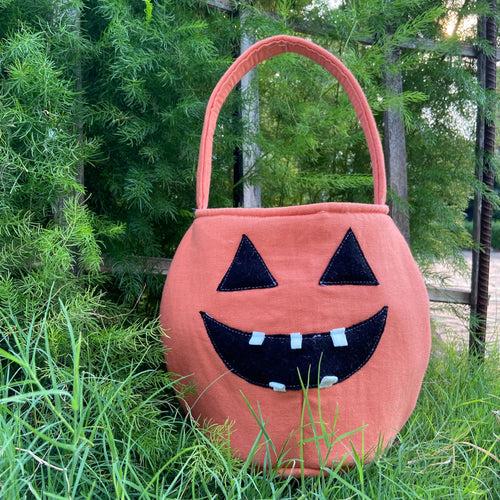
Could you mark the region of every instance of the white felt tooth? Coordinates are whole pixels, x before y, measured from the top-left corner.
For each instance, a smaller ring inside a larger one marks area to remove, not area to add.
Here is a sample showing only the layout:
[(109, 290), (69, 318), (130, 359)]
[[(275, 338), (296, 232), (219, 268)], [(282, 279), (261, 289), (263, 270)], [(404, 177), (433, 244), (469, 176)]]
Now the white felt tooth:
[(276, 382), (269, 382), (269, 385), (274, 391), (279, 392), (286, 392), (286, 387), (284, 384)]
[(295, 332), (290, 334), (291, 349), (301, 349), (302, 347), (302, 337), (301, 333), (297, 332)]
[(337, 383), (338, 381), (338, 377), (332, 375), (330, 376), (324, 376), (321, 381), (319, 385), (320, 388), (325, 388), (330, 387)]
[(265, 332), (253, 331), (251, 337), (249, 341), (249, 345), (262, 345), (265, 339)]
[(338, 329), (334, 329), (330, 330), (330, 334), (334, 345), (336, 347), (341, 347), (348, 346), (348, 342), (345, 333), (345, 328), (336, 328)]

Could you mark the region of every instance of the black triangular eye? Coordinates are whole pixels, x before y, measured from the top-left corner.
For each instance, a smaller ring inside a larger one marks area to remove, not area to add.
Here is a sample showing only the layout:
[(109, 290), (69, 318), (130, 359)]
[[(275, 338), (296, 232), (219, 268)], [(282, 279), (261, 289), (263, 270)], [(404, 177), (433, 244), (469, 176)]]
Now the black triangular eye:
[(377, 285), (379, 284), (362, 251), (360, 246), (352, 230), (353, 229), (349, 229), (329, 263), (319, 282), (320, 285)]
[(250, 239), (245, 235), (243, 235), (232, 263), (222, 280), (217, 289), (219, 291), (234, 291), (276, 287), (277, 283)]

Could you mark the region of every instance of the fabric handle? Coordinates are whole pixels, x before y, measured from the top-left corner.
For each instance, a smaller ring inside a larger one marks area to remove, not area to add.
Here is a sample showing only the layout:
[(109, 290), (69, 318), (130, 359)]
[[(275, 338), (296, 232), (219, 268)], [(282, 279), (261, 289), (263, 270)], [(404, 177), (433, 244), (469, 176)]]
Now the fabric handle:
[(310, 41), (297, 37), (285, 35), (277, 35), (257, 42), (235, 60), (216, 85), (210, 97), (206, 110), (200, 146), (197, 174), (196, 199), (198, 209), (206, 209), (208, 205), (211, 177), (213, 140), (219, 114), (222, 107), (228, 95), (244, 75), (258, 64), (263, 61), (285, 52), (293, 52), (307, 57), (321, 65), (337, 79), (346, 92), (353, 106), (366, 138), (371, 160), (372, 172), (374, 180), (374, 204), (386, 204), (386, 180), (384, 156), (379, 134), (373, 115), (365, 95), (356, 79), (340, 60), (323, 48)]

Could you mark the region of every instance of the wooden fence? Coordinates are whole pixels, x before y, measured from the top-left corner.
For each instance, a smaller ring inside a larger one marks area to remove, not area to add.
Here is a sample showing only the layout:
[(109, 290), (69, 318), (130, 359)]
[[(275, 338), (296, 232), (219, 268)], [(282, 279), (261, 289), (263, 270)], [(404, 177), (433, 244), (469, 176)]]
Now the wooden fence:
[[(478, 191), (475, 195), (473, 215), (473, 232), (474, 244), (482, 250), (473, 252), (473, 259), (470, 290), (428, 286), (430, 301), (467, 305), (471, 307), (470, 337), (469, 344), (472, 352), (484, 357), (488, 298), (492, 211), (491, 202)], [(406, 142), (403, 114), (397, 109), (389, 109), (384, 112), (384, 150), (389, 188), (399, 202), (391, 205), (391, 216), (404, 236), (409, 241), (409, 220), (406, 208), (408, 196)], [(481, 17), (478, 21), (478, 35), (492, 45), (494, 55), (488, 57), (480, 48), (470, 44), (461, 44), (458, 53), (460, 57), (477, 59), (477, 81), (485, 89), (494, 91), (496, 87), (496, 63), (500, 58), (500, 52), (496, 45), (497, 30), (494, 18)], [(494, 188), (494, 177), (491, 159), (495, 151), (495, 124), (487, 121), (485, 110), (479, 108), (477, 114), (476, 139), (476, 176), (489, 190)], [(242, 118), (252, 133), (258, 129), (259, 103), (255, 91), (251, 91), (251, 80), (256, 75), (249, 73), (240, 88), (243, 95)], [(394, 67), (403, 50), (415, 50), (429, 52), (440, 50), (438, 43), (428, 39), (418, 39), (400, 44), (388, 57), (387, 67)], [(308, 35), (330, 35), (332, 31), (326, 22), (309, 23), (304, 21), (294, 21), (291, 27), (296, 31)], [(244, 177), (253, 168), (258, 152), (255, 145), (249, 144), (243, 140), (241, 159), (242, 165), (235, 168)], [(260, 206), (260, 189), (245, 182), (238, 205), (246, 207)], [(403, 79), (400, 72), (387, 72), (384, 76), (384, 82), (389, 92), (397, 95), (403, 92)], [(213, 7), (238, 14), (231, 1), (210, 1), (206, 2)], [(251, 43), (243, 28), (242, 51)], [(373, 45), (373, 39), (367, 38), (359, 42), (367, 45)], [(491, 11), (496, 13), (496, 0), (490, 0)], [(245, 11), (238, 13), (244, 24)]]
[[(473, 252), (471, 290), (427, 286), (430, 300), (435, 302), (470, 305), (473, 318), (471, 322), (470, 349), (477, 354), (484, 355), (488, 290), (492, 208), (489, 200), (478, 191), (475, 196), (473, 219), (473, 235), (475, 244), (482, 250)], [(391, 204), (391, 215), (405, 238), (409, 240), (409, 225), (408, 214), (404, 207), (408, 194), (405, 128), (402, 113), (396, 109), (389, 109), (384, 112), (384, 148), (389, 190), (403, 203)], [(243, 144), (235, 168), (235, 180), (242, 182), (254, 166), (259, 153), (257, 145), (252, 143), (250, 138), (259, 130), (259, 98), (257, 88), (251, 81), (256, 77), (254, 69), (244, 77), (240, 85), (242, 100), (241, 117), (249, 134), (243, 137)], [(488, 56), (478, 46), (462, 43), (456, 56), (477, 59), (477, 78), (483, 88), (491, 90), (496, 89), (496, 61), (500, 60), (500, 52), (496, 45), (496, 27), (494, 18), (482, 18), (478, 19), (478, 35), (494, 46), (493, 56)], [(494, 181), (493, 168), (490, 160), (495, 147), (495, 126), (485, 119), (485, 109), (478, 109), (476, 133), (477, 178), (492, 190)], [(419, 39), (399, 44), (395, 50), (387, 56), (390, 60), (388, 66), (394, 67), (403, 50), (416, 50), (424, 52), (432, 52), (440, 50), (438, 42), (428, 39)], [(242, 187), (236, 195), (235, 206), (256, 207), (261, 205), (260, 187), (243, 181)], [(290, 26), (294, 31), (307, 35), (329, 35), (333, 31), (326, 22), (293, 21)], [(144, 260), (142, 270), (147, 273), (167, 275), (171, 259), (149, 258)], [(240, 10), (229, 0), (207, 0), (207, 6), (238, 16), (243, 26), (247, 12)], [(387, 72), (384, 76), (385, 85), (391, 94), (401, 94), (403, 90), (403, 78), (400, 72)], [(237, 52), (242, 53), (255, 41), (242, 29), (243, 34)], [(120, 265), (104, 260), (103, 271), (119, 270)], [(373, 39), (368, 38), (358, 41), (365, 45), (374, 45)], [(490, 0), (491, 7), (496, 10), (496, 0)]]

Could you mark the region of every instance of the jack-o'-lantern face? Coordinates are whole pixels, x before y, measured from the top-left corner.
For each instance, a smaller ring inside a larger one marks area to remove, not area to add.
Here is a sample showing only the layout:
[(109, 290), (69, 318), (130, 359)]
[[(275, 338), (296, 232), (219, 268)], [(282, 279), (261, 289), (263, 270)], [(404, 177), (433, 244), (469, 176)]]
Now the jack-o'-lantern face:
[[(384, 331), (389, 309), (386, 305), (373, 315), (355, 324), (344, 326), (336, 325), (332, 318), (332, 328), (324, 332), (295, 332), (267, 335), (250, 324), (247, 330), (236, 329), (224, 323), (223, 319), (204, 311), (200, 312), (208, 335), (216, 352), (229, 370), (249, 383), (282, 392), (310, 387), (326, 388), (342, 382), (362, 368), (369, 360), (375, 351)], [(320, 287), (352, 285), (368, 287), (380, 285), (365, 257), (354, 233), (350, 227), (330, 260), (321, 277), (310, 276)], [(217, 292), (244, 293), (249, 290), (272, 288), (280, 286), (248, 235), (243, 235), (232, 261), (217, 288)], [(258, 324), (258, 315), (255, 320)]]
[[(308, 40), (283, 35), (262, 40), (239, 57), (220, 80), (209, 99), (202, 133), (196, 185), (197, 205), (195, 220), (178, 247), (167, 277), (160, 311), (168, 369), (179, 376), (177, 387), (184, 405), (200, 423), (231, 424), (230, 445), (235, 454), (244, 459), (249, 458), (262, 465), (288, 460), (285, 469), (294, 474), (299, 466), (307, 474), (315, 474), (333, 462), (353, 462), (374, 454), (374, 450), (391, 442), (413, 410), (429, 358), (430, 330), (428, 299), (423, 280), (405, 240), (388, 214), (383, 148), (370, 107), (356, 79), (337, 58)], [(208, 209), (214, 131), (222, 104), (238, 80), (259, 62), (284, 52), (293, 52), (304, 55), (324, 66), (347, 92), (367, 140), (374, 180), (374, 204), (348, 203), (320, 203), (293, 207)], [(257, 450), (255, 440), (265, 435), (265, 446)]]
[[(261, 428), (249, 406), (265, 421), (266, 431), (277, 451), (292, 461), (300, 457), (307, 469), (318, 470), (321, 460), (339, 461), (354, 448), (360, 453), (372, 453), (380, 443), (388, 444), (412, 412), (429, 357), (430, 335), (428, 300), (423, 280), (406, 243), (387, 213), (387, 207), (378, 205), (320, 204), (307, 206), (270, 209), (215, 209), (200, 213), (180, 244), (170, 268), (161, 307), (161, 316), (168, 369), (179, 376), (177, 387), (183, 402), (193, 416), (203, 422), (223, 424), (231, 421), (231, 447), (242, 459), (248, 455)], [(330, 449), (328, 443), (316, 441), (315, 422), (322, 422), (321, 433), (343, 437)], [(265, 460), (263, 450), (254, 460), (263, 464)]]

